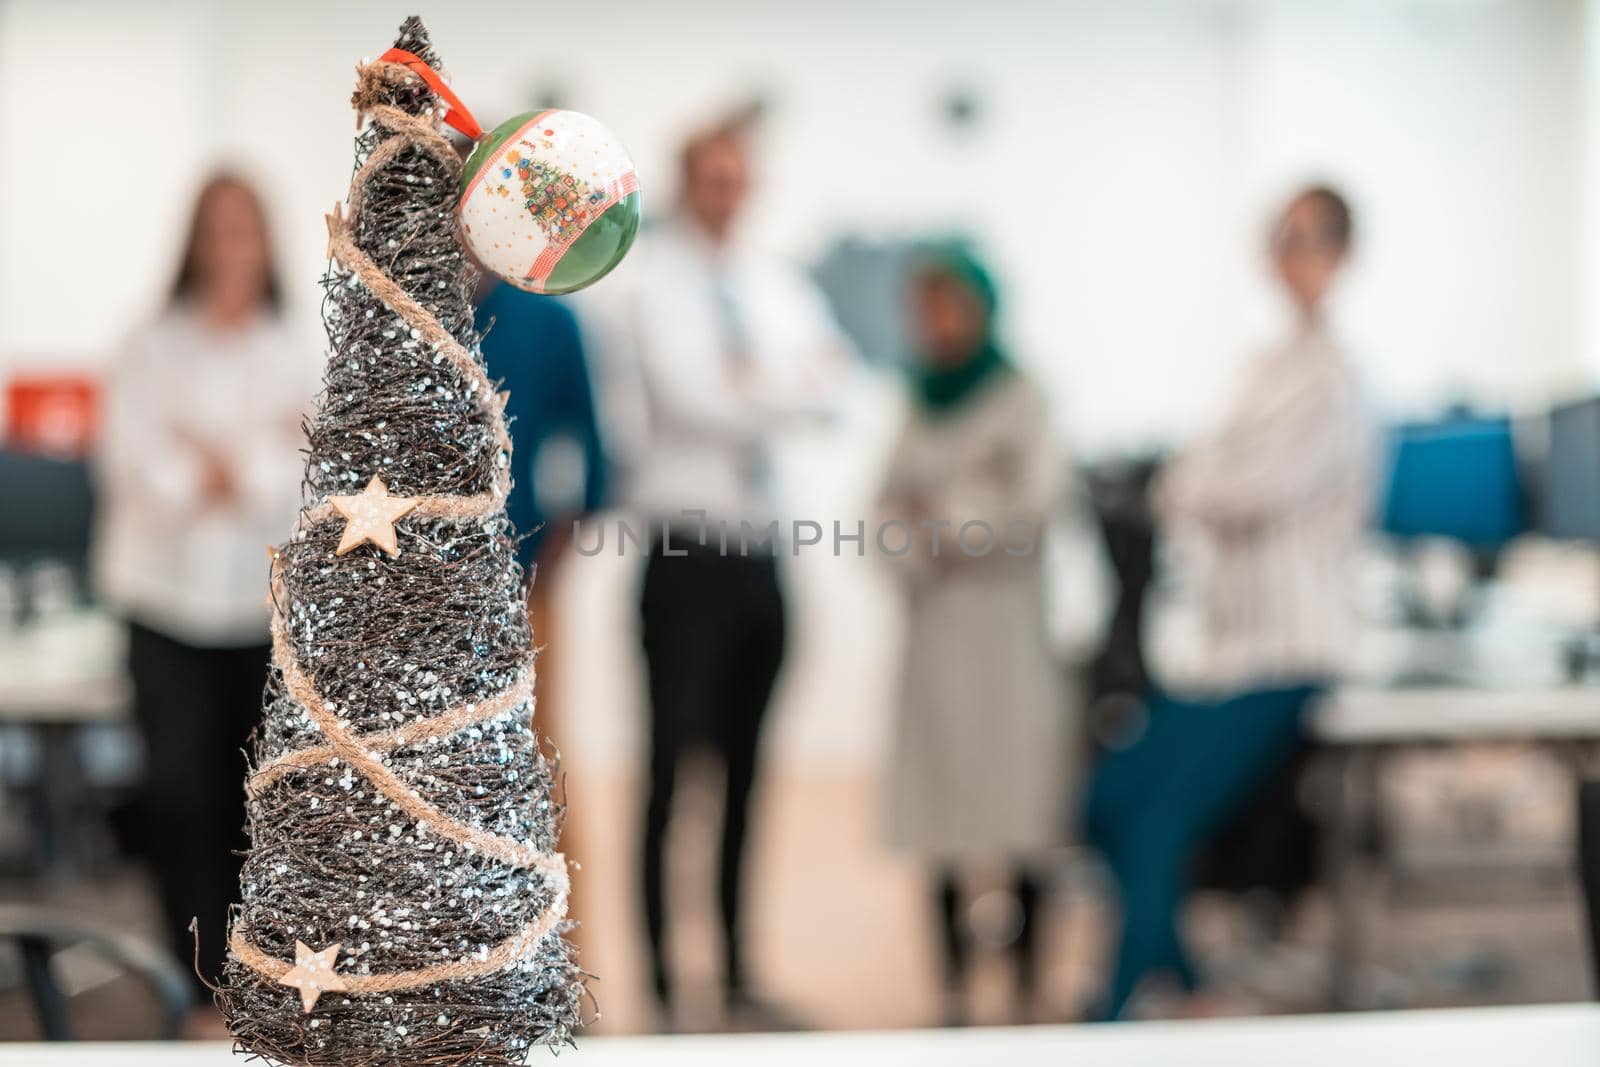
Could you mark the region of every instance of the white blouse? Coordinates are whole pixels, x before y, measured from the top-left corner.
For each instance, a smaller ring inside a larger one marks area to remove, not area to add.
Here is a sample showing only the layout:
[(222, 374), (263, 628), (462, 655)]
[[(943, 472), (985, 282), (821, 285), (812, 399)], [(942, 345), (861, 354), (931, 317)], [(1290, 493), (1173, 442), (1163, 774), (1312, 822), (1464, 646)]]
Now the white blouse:
[(1226, 688), (1334, 680), (1347, 669), (1357, 622), (1352, 573), (1372, 502), (1374, 435), (1356, 372), (1339, 344), (1325, 332), (1314, 329), (1255, 360), (1218, 433), (1174, 458), (1155, 488), (1157, 509), (1176, 534), (1199, 533), (1207, 548), (1201, 584), (1207, 650), (1201, 683)]
[[(263, 317), (235, 332), (219, 334), (188, 311), (174, 308), (131, 335), (109, 378), (97, 463), (99, 504), (94, 566), (99, 591), (115, 609), (182, 642), (203, 647), (238, 647), (267, 641), (268, 544), (281, 543), (291, 531), (300, 505), (305, 443), (301, 422), (315, 395), (321, 363), (281, 320)], [(231, 472), (236, 495), (221, 507), (204, 503), (202, 449), (221, 457)]]

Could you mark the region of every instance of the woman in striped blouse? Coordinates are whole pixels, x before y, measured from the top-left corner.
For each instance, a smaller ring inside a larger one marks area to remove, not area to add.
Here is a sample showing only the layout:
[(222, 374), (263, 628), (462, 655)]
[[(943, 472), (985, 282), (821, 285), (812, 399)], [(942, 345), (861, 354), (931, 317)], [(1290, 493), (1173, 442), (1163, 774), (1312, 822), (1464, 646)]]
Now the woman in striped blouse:
[(1205, 683), (1186, 700), (1158, 693), (1148, 701), (1141, 734), (1103, 760), (1090, 791), (1087, 828), (1115, 872), (1123, 897), (1125, 921), (1106, 1012), (1119, 1018), (1144, 979), (1167, 974), (1191, 992), (1197, 984), (1176, 927), (1193, 853), (1295, 749), (1304, 711), (1315, 694), (1339, 676), (1353, 639), (1350, 568), (1360, 543), (1370, 496), (1370, 432), (1354, 367), (1324, 321), (1325, 300), (1348, 256), (1353, 230), (1350, 208), (1337, 192), (1321, 186), (1305, 189), (1289, 202), (1272, 234), (1272, 262), (1297, 314), (1294, 336), (1256, 361), (1217, 433), (1173, 459), (1155, 487), (1156, 511), (1165, 529), (1199, 534), (1210, 547), (1202, 586), (1207, 646)]

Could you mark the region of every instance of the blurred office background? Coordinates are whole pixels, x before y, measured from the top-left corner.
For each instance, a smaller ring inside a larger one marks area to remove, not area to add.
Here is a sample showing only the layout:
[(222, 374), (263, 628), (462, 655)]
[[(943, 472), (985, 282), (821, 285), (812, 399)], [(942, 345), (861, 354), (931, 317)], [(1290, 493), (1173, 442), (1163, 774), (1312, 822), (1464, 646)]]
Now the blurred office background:
[[(1043, 389), (1100, 506), (1051, 560), (1052, 623), (1064, 670), (1084, 685), (1119, 592), (1116, 550), (1101, 543), (1130, 470), (1214, 423), (1245, 357), (1284, 328), (1262, 252), (1274, 213), (1301, 182), (1333, 181), (1357, 207), (1360, 237), (1337, 311), (1393, 447), (1363, 579), (1362, 669), (1290, 797), (1320, 823), (1315, 883), (1285, 904), (1219, 884), (1190, 914), (1204, 964), (1238, 1012), (1567, 1000), (1593, 996), (1576, 859), (1576, 781), (1600, 737), (1585, 641), (1600, 616), (1600, 430), (1600, 179), (1600, 6), (1581, 0), (885, 3), (616, 2), (594, 11), (484, 0), (422, 11), (459, 90), (485, 123), (550, 103), (600, 116), (635, 154), (648, 218), (671, 209), (681, 141), (716, 115), (759, 103), (749, 239), (813, 272), (860, 351), (838, 427), (778, 451), (788, 513), (825, 523), (867, 517), (900, 415), (900, 296), (882, 266), (913, 241), (961, 234), (979, 246), (1003, 288), (1002, 336)], [(391, 4), (7, 1), (0, 16), (0, 378), (7, 382), (6, 526), (13, 526), (0, 627), (0, 853), (7, 901), (74, 903), (138, 932), (156, 924), (148, 884), (112, 831), (142, 767), (124, 712), (120, 627), (73, 593), (90, 490), (70, 461), (81, 456), (100, 378), (128, 331), (162, 301), (199, 181), (219, 162), (250, 177), (267, 196), (296, 331), (316, 351), (326, 212), (349, 181), (353, 61), (381, 53), (404, 10)], [(849, 552), (787, 559), (791, 638), (768, 733), (748, 869), (753, 980), (790, 1024), (826, 1027), (909, 1026), (937, 1021), (941, 1002), (923, 872), (883, 848), (879, 820), (902, 633), (892, 588), (878, 565)], [(585, 954), (607, 1031), (653, 1028), (634, 885), (646, 718), (636, 628), (638, 559), (569, 556), (554, 576), (548, 650), (554, 737), (568, 760)], [(1090, 853), (1066, 847), (1053, 859), (1044, 987), (1058, 1021), (1082, 1016), (1105, 983), (1116, 902)], [(689, 1027), (717, 1027), (710, 858), (718, 790), (690, 777), (667, 862)], [(1201, 642), (1187, 587), (1157, 571), (1141, 645), (1155, 671), (1181, 679)], [(0, 1038), (35, 1034), (23, 955), (0, 957)], [(128, 1004), (125, 979), (82, 953), (54, 958), (65, 986), (103, 1004)], [(1003, 945), (1016, 931), (1003, 878), (970, 911), (980, 945)], [(992, 959), (984, 958), (973, 1018), (1014, 1021)], [(139, 1013), (110, 1013), (104, 1027), (138, 1030)]]

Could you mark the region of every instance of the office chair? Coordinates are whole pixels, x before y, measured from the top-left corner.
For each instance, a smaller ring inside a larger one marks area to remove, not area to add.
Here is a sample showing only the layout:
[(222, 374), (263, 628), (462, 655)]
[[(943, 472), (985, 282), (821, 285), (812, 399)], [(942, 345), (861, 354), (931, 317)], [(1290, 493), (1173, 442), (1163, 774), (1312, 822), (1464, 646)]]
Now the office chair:
[[(0, 507), (0, 563), (15, 568), (20, 576), (43, 563), (62, 564), (73, 574), (73, 598), (84, 599), (95, 500), (88, 464), (0, 447), (0, 486), (5, 486), (5, 498)], [(47, 721), (32, 721), (30, 708), (6, 708), (5, 720), (35, 736), (43, 752), (36, 780), (23, 784), (36, 823), (39, 860), (48, 867), (66, 855), (66, 832), (87, 795), (76, 750), (78, 724), (69, 717), (52, 717)], [(31, 621), (36, 613), (31, 580), (15, 582), (15, 617), (0, 620), (2, 626)], [(0, 776), (0, 791), (18, 784)]]
[(1596, 996), (1600, 1000), (1600, 779), (1591, 779), (1580, 783), (1578, 802), (1578, 859), (1588, 927), (1591, 965), (1594, 977)]
[[(46, 562), (63, 564), (72, 571), (79, 592), (85, 588), (94, 510), (94, 493), (88, 464), (80, 460), (65, 460), (0, 448), (0, 485), (5, 486), (6, 498), (0, 510), (0, 563), (24, 567)], [(29, 615), (29, 604), (20, 605), (24, 619)]]
[(0, 509), (0, 560), (23, 562), (45, 560), (58, 561), (79, 568), (87, 557), (92, 524), (93, 494), (88, 464), (80, 460), (66, 460), (0, 448), (0, 484), (6, 487), (5, 507)]
[(1132, 463), (1102, 466), (1086, 472), (1090, 498), (1098, 521), (1106, 554), (1116, 580), (1117, 592), (1102, 644), (1090, 667), (1090, 700), (1095, 704), (1120, 695), (1138, 697), (1148, 689), (1150, 681), (1143, 648), (1146, 593), (1154, 578), (1156, 530), (1148, 499), (1150, 486), (1161, 464), (1149, 457)]
[(192, 1004), (191, 984), (179, 964), (164, 951), (139, 937), (33, 906), (0, 906), (0, 941), (15, 941), (21, 953), (26, 983), (46, 1041), (73, 1041), (68, 994), (62, 989), (50, 961), (55, 951), (69, 947), (82, 948), (149, 985), (162, 1003), (162, 1037), (170, 1041), (180, 1037), (184, 1018)]

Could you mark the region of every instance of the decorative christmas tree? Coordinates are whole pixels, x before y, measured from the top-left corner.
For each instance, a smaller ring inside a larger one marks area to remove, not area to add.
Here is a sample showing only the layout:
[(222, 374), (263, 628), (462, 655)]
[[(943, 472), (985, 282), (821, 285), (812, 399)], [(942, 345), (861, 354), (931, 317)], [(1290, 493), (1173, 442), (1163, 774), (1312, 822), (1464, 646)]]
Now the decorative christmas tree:
[[(476, 274), (458, 243), (454, 211), (462, 165), (439, 127), (443, 106), (423, 79), (401, 62), (361, 66), (354, 104), (365, 119), (346, 210), (330, 215), (325, 314), (331, 354), (320, 409), (309, 428), (308, 504), (289, 543), (272, 551), (274, 665), (248, 783), (250, 844), (219, 1002), (243, 1051), (294, 1064), (521, 1064), (533, 1044), (566, 1042), (578, 1021), (584, 981), (566, 941), (567, 866), (555, 849), (562, 809), (553, 787), (553, 770), (531, 728), (533, 657), (523, 583), (504, 510), (511, 458), (501, 398), (484, 374), (470, 300)], [(403, 24), (395, 47), (439, 66), (419, 19)]]

